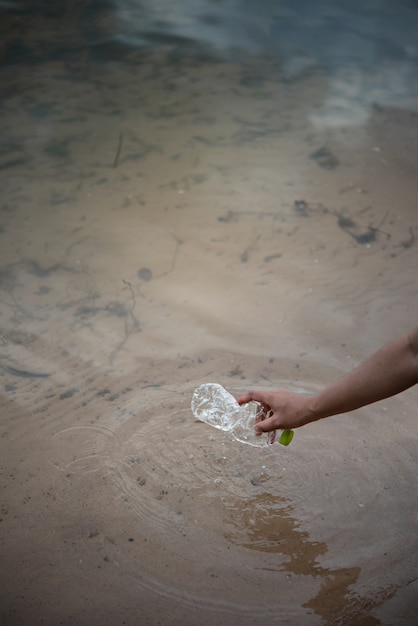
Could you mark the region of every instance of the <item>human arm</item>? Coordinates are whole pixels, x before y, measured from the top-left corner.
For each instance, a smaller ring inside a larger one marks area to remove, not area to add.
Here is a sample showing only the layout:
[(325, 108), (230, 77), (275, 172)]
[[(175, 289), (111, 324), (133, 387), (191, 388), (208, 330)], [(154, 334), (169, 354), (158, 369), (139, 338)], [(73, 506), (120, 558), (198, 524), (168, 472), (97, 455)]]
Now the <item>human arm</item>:
[(251, 391), (238, 398), (238, 403), (241, 405), (253, 400), (261, 402), (267, 415), (270, 411), (270, 416), (256, 424), (257, 433), (268, 432), (278, 429), (292, 429), (329, 416), (348, 412), (397, 394), (418, 383), (418, 327), (413, 330), (391, 341), (342, 378), (315, 395), (305, 395), (282, 390), (274, 392), (264, 391)]

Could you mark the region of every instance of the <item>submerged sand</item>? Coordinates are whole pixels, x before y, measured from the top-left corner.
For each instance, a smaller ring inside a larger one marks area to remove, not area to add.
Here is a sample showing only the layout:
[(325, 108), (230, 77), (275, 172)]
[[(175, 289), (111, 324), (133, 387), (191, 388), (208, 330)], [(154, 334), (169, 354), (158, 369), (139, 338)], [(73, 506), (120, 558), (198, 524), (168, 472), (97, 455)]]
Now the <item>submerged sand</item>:
[(244, 445), (194, 420), (189, 404), (194, 388), (203, 382), (218, 382), (236, 394), (253, 387), (316, 390), (343, 374), (387, 340), (416, 324), (418, 242), (417, 201), (418, 117), (404, 110), (376, 105), (363, 125), (319, 124), (316, 116), (328, 87), (322, 72), (312, 72), (292, 81), (284, 80), (277, 65), (263, 58), (240, 63), (171, 58), (162, 50), (104, 64), (81, 58), (70, 67), (61, 61), (39, 63), (29, 69), (3, 68), (9, 91), (2, 110), (0, 246), (1, 524), (0, 614), (2, 625), (173, 624), (290, 624), (413, 624), (418, 609), (416, 507), (418, 424), (416, 416), (417, 388), (382, 403), (298, 430), (290, 447), (262, 450)]

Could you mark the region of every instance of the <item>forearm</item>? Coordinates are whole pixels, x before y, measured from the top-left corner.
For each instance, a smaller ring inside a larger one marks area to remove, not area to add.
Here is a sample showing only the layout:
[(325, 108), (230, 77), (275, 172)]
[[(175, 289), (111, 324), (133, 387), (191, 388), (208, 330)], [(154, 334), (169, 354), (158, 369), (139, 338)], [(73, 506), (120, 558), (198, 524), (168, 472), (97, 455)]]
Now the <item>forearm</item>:
[(418, 382), (418, 329), (417, 329), (390, 342), (341, 379), (310, 399), (309, 405), (312, 421), (340, 413), (348, 412), (399, 393), (410, 387)]

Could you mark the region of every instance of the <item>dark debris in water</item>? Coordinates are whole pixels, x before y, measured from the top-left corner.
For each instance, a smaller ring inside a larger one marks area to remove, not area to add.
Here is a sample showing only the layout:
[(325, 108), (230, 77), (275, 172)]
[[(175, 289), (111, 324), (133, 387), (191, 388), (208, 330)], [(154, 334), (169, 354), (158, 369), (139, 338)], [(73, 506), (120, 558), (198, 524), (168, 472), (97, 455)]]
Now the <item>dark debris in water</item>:
[(295, 212), (299, 215), (306, 217), (310, 214), (309, 213), (308, 211), (309, 207), (308, 203), (304, 200), (295, 200), (294, 203), (293, 207)]
[[(360, 245), (367, 245), (375, 242), (380, 234), (388, 240), (391, 240), (391, 234), (381, 229), (386, 217), (386, 215), (378, 226), (374, 226), (370, 223), (366, 226), (360, 226), (350, 215), (345, 215), (334, 209), (329, 209), (321, 204), (317, 203), (311, 203), (303, 199), (296, 199), (293, 204), (293, 209), (296, 214), (303, 217), (317, 216), (321, 214), (324, 215), (333, 215), (337, 220), (337, 225)], [(407, 245), (399, 244), (406, 248), (409, 247), (415, 242), (415, 237), (410, 228), (411, 236), (407, 241)], [(371, 207), (368, 207), (361, 212), (364, 213)]]
[(61, 394), (60, 393), (59, 399), (62, 400), (67, 399), (73, 397), (74, 394), (78, 392), (78, 389), (74, 388), (72, 388)]
[(84, 317), (96, 315), (100, 312), (105, 312), (113, 316), (121, 318), (125, 318), (129, 315), (129, 311), (124, 304), (118, 301), (113, 301), (108, 303), (104, 306), (96, 306), (82, 305), (75, 311), (74, 315), (78, 317)]
[(354, 234), (349, 231), (347, 231), (355, 240), (358, 243), (364, 245), (374, 242), (376, 239), (376, 234), (378, 230), (371, 227), (368, 227), (368, 231), (359, 235)]
[(35, 372), (16, 368), (2, 363), (0, 366), (1, 369), (10, 374), (18, 377), (29, 378), (45, 378), (51, 376), (50, 373), (39, 372)]
[(323, 147), (318, 150), (314, 152), (310, 155), (310, 158), (316, 161), (320, 167), (331, 170), (336, 168), (339, 164), (339, 161), (327, 147)]
[(149, 282), (152, 278), (152, 271), (147, 267), (143, 267), (138, 270), (137, 275), (139, 279), (145, 282)]
[(355, 224), (352, 219), (341, 215), (339, 215), (338, 218), (338, 225), (343, 229), (351, 228), (355, 227)]
[(235, 212), (231, 210), (229, 210), (226, 214), (218, 217), (218, 221), (221, 222), (225, 223), (229, 223), (233, 221), (237, 221), (238, 214)]

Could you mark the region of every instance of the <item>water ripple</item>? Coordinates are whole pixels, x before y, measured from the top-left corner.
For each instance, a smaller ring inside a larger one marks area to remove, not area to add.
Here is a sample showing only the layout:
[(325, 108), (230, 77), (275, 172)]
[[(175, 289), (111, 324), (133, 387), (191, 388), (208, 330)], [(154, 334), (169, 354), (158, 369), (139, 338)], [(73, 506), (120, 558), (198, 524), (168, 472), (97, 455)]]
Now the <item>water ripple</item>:
[[(113, 416), (109, 415), (93, 425), (67, 428), (55, 434), (56, 456), (55, 466), (65, 472), (101, 472), (113, 487), (115, 500), (132, 512), (139, 536), (147, 547), (140, 574), (134, 571), (130, 573), (137, 585), (188, 606), (238, 616), (242, 619), (262, 618), (273, 623), (277, 611), (309, 621), (309, 608), (321, 616), (321, 590), (339, 580), (337, 604), (348, 606), (349, 587), (361, 589), (361, 571), (368, 572), (377, 580), (379, 589), (391, 589), (390, 578), (379, 566), (383, 555), (394, 570), (404, 567), (413, 546), (413, 539), (404, 536), (414, 513), (410, 506), (414, 471), (413, 444), (406, 446), (403, 438), (386, 440), (391, 418), (370, 407), (360, 415), (321, 422), (296, 432), (294, 442), (286, 449), (277, 443), (266, 449), (253, 448), (235, 441), (230, 435), (195, 420), (189, 410), (193, 383), (176, 390), (149, 389), (128, 401)], [(286, 585), (286, 592), (277, 602), (271, 592), (274, 585)], [(394, 523), (393, 506), (404, 507), (403, 519)], [(351, 598), (352, 615), (361, 615), (361, 606)], [(180, 569), (181, 588), (173, 583)], [(257, 595), (253, 591), (253, 575), (257, 575)], [(377, 419), (381, 430), (376, 430)]]

